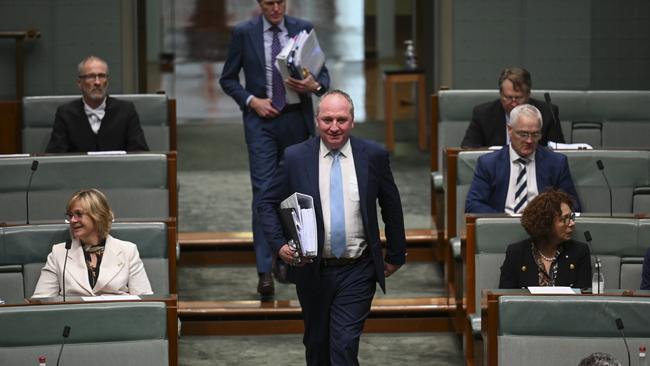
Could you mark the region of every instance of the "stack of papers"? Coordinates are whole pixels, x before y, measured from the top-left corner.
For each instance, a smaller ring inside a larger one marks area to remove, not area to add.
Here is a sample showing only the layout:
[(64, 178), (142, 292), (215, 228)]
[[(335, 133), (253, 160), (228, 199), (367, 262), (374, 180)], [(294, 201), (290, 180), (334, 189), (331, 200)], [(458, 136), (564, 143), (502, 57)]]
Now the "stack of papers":
[[(289, 40), (276, 58), (275, 65), (284, 80), (290, 77), (301, 80), (309, 74), (318, 75), (325, 62), (325, 56), (321, 48), (316, 35), (315, 30), (312, 29), (309, 33), (303, 30), (297, 35)], [(300, 102), (298, 94), (294, 90), (286, 89), (286, 96), (287, 103), (291, 104)]]

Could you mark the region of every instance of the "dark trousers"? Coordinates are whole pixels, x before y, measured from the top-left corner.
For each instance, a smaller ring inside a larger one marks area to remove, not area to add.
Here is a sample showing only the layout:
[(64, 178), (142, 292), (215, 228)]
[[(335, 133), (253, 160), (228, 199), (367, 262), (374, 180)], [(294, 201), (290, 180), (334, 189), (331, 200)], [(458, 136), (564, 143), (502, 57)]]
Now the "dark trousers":
[(320, 276), (312, 283), (305, 281), (299, 281), (297, 288), (298, 295), (302, 309), (305, 328), (303, 342), (306, 348), (306, 360), (308, 366), (343, 365), (359, 365), (357, 358), (360, 338), (365, 321), (369, 314), (372, 300), (376, 289), (376, 275), (371, 256), (367, 256), (355, 264), (339, 267), (325, 267), (320, 269)]
[(251, 182), (253, 195), (252, 204), (252, 226), (257, 268), (258, 272), (270, 272), (272, 268), (272, 255), (271, 250), (265, 239), (262, 224), (257, 213), (257, 208), (263, 192), (273, 176), (284, 151), (286, 147), (306, 140), (309, 135), (301, 110), (297, 106), (284, 111), (275, 119), (262, 119), (251, 110), (246, 111), (244, 115), (244, 124), (245, 136), (248, 149)]

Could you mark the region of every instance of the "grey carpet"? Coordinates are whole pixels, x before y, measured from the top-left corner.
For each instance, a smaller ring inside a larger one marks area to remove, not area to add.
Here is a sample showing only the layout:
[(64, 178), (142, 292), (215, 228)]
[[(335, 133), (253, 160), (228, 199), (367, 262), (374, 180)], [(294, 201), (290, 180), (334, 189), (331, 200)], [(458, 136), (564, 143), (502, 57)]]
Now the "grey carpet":
[[(304, 365), (304, 349), (302, 343), (302, 335), (296, 334), (283, 335), (255, 336), (185, 337), (179, 341), (180, 365), (185, 366), (229, 365), (254, 366)], [(455, 335), (446, 333), (402, 333), (380, 334), (366, 333), (361, 338), (359, 349), (359, 361), (361, 365), (410, 365), (449, 366), (464, 365), (458, 339)]]
[[(257, 279), (255, 275), (255, 265), (228, 265), (205, 267), (194, 266), (178, 268), (178, 280), (179, 296), (181, 300), (258, 300), (259, 296), (256, 292)], [(442, 267), (437, 264), (412, 262), (405, 264), (402, 268), (387, 280), (387, 292), (385, 295), (378, 287), (375, 298), (400, 298), (444, 296)], [(297, 300), (294, 286), (290, 284), (281, 284), (276, 281), (276, 300)]]

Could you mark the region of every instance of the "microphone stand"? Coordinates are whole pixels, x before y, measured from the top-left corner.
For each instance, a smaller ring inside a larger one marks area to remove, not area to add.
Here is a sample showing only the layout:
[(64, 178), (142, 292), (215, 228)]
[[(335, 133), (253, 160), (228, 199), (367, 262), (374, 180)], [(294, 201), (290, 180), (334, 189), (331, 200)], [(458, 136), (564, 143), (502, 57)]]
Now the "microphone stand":
[(612, 190), (610, 184), (604, 171), (604, 165), (601, 160), (597, 160), (596, 163), (598, 168), (601, 172), (605, 180), (608, 189), (609, 195), (610, 213), (610, 217), (614, 216), (613, 215), (613, 207)]
[(66, 251), (62, 276), (62, 284), (63, 298), (63, 302), (66, 302), (65, 280), (66, 269), (68, 256), (68, 253), (71, 248), (72, 241), (69, 237), (66, 241), (65, 247)]
[(33, 177), (37, 169), (39, 164), (39, 160), (33, 160), (31, 166), (31, 171), (26, 191), (24, 192), (26, 193), (25, 198), (26, 204), (25, 202), (26, 210), (26, 225), (29, 225), (29, 192), (30, 190)]

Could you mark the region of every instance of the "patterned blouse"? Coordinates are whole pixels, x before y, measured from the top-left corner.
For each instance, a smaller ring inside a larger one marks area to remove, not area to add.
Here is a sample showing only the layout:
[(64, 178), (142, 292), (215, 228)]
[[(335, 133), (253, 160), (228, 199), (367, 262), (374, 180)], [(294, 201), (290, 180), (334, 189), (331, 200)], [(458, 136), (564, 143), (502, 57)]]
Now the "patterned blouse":
[(555, 281), (557, 277), (558, 267), (557, 260), (559, 256), (563, 249), (562, 244), (557, 250), (553, 257), (553, 260), (549, 269), (549, 272), (547, 273), (544, 265), (544, 261), (541, 253), (537, 248), (531, 240), (531, 251), (536, 264), (538, 268), (538, 280), (539, 286), (555, 286)]

